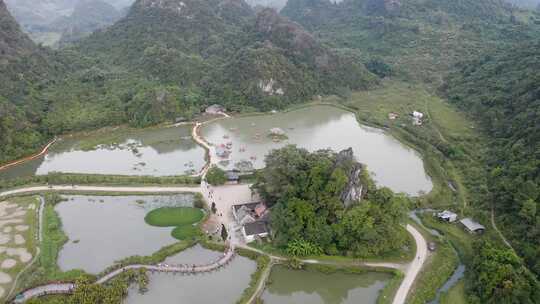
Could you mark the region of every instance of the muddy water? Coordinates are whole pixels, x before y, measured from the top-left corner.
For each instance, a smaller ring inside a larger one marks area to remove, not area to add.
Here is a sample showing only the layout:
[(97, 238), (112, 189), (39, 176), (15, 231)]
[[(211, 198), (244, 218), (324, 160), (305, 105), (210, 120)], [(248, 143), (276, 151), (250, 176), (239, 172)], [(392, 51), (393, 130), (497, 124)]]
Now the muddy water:
[[(413, 196), (421, 192), (429, 192), (432, 188), (432, 183), (424, 168), (423, 163), (418, 153), (402, 144), (394, 138), (381, 130), (360, 125), (352, 113), (333, 107), (320, 105), (279, 114), (242, 117), (220, 120), (203, 127), (202, 134), (210, 142), (217, 145), (232, 143), (231, 153), (228, 164), (222, 163), (223, 168), (233, 168), (235, 164), (243, 160), (252, 162), (257, 169), (264, 166), (264, 156), (273, 149), (280, 148), (287, 144), (294, 144), (312, 151), (320, 149), (330, 148), (336, 151), (352, 147), (358, 160), (367, 165), (378, 185), (386, 186), (397, 192), (404, 192)], [(269, 130), (277, 127), (286, 132), (287, 139), (276, 143), (269, 135)], [(213, 150), (213, 159), (219, 159)]]
[[(135, 287), (130, 289), (128, 297), (124, 302), (126, 304), (146, 304), (169, 303), (202, 304), (213, 303), (234, 304), (240, 297), (244, 289), (248, 287), (251, 275), (256, 269), (256, 263), (249, 259), (239, 256), (237, 256), (231, 263), (224, 268), (212, 273), (196, 275), (178, 275), (159, 273), (149, 275), (150, 280), (147, 292), (141, 295)], [(222, 253), (208, 250), (198, 246), (196, 246), (166, 260), (165, 263), (206, 263), (215, 259), (222, 255)]]
[(157, 208), (171, 206), (193, 206), (193, 196), (188, 194), (168, 196), (64, 196), (68, 200), (58, 204), (55, 209), (62, 221), (62, 227), (69, 240), (60, 251), (58, 259), (59, 267), (64, 271), (75, 269), (80, 269), (93, 274), (99, 273), (116, 261), (134, 255), (150, 255), (157, 251), (164, 246), (178, 242), (171, 235), (172, 228), (153, 227), (145, 223), (144, 218), (149, 211)]
[(178, 175), (199, 171), (205, 164), (204, 157), (205, 151), (190, 138), (191, 126), (182, 126), (167, 128), (153, 128), (141, 130), (122, 129), (86, 136), (68, 137), (53, 145), (50, 150), (45, 156), (0, 172), (0, 178), (11, 178), (38, 175), (43, 175), (53, 172), (96, 174), (165, 176)]
[(375, 304), (380, 292), (391, 278), (388, 274), (370, 272), (362, 274), (347, 274), (343, 273), (325, 274), (314, 271), (295, 271), (282, 266), (277, 266), (272, 269), (269, 283), (262, 296), (265, 304), (289, 304), (298, 303), (323, 304), (327, 303), (340, 304), (354, 303), (371, 304)]

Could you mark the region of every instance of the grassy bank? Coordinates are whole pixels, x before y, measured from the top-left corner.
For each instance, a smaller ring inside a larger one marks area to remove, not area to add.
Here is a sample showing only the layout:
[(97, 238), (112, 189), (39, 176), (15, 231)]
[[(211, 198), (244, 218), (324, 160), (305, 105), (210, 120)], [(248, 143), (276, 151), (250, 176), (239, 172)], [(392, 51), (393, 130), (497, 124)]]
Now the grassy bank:
[(248, 301), (256, 291), (259, 283), (262, 278), (263, 274), (267, 271), (269, 271), (269, 267), (271, 267), (270, 259), (268, 256), (262, 255), (252, 251), (240, 248), (236, 250), (238, 254), (253, 260), (257, 263), (257, 267), (255, 272), (251, 274), (251, 278), (248, 286), (243, 292), (239, 300), (237, 300), (236, 304), (250, 304)]
[(17, 286), (16, 292), (35, 286), (41, 285), (49, 282), (60, 281), (73, 281), (82, 276), (91, 279), (94, 277), (79, 270), (74, 270), (66, 272), (61, 271), (57, 264), (58, 255), (62, 247), (69, 239), (62, 230), (62, 223), (60, 218), (54, 209), (55, 204), (58, 203), (57, 197), (50, 196), (46, 196), (46, 202), (43, 215), (43, 230), (42, 234), (43, 238), (40, 247), (40, 253), (39, 257), (33, 265), (20, 277), (19, 286)]
[[(318, 260), (326, 262), (331, 262), (336, 264), (353, 265), (358, 265), (367, 262), (380, 262), (403, 263), (409, 262), (414, 258), (416, 251), (416, 243), (413, 237), (409, 232), (404, 232), (407, 237), (406, 246), (391, 251), (385, 254), (377, 256), (372, 256), (359, 258), (350, 256), (330, 255), (321, 255), (300, 257), (303, 259), (309, 259)], [(292, 258), (286, 251), (271, 244), (273, 243), (265, 242), (260, 244), (256, 243), (250, 243), (249, 246), (265, 252), (269, 254), (286, 258)]]

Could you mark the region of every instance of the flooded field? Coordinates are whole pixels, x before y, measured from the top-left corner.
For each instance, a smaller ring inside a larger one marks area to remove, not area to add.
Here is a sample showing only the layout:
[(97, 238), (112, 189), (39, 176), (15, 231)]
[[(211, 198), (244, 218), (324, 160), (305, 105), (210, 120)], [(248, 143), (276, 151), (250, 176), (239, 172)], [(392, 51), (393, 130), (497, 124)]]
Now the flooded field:
[(181, 175), (198, 172), (205, 164), (204, 157), (205, 151), (191, 139), (191, 126), (180, 126), (182, 127), (154, 128), (139, 130), (125, 129), (123, 128), (108, 132), (102, 132), (87, 136), (66, 137), (52, 146), (45, 156), (8, 169), (0, 172), (0, 178), (11, 178), (38, 175), (45, 175), (52, 172), (121, 175), (139, 175), (162, 176)]
[(64, 271), (75, 269), (80, 269), (93, 274), (99, 273), (116, 261), (134, 255), (151, 255), (162, 247), (177, 242), (171, 235), (172, 227), (163, 228), (150, 226), (145, 222), (144, 217), (149, 211), (162, 207), (170, 207), (193, 206), (193, 197), (190, 193), (181, 195), (161, 196), (95, 196), (71, 195), (63, 196), (68, 200), (58, 204), (55, 208), (62, 221), (62, 227), (69, 239), (60, 252), (58, 259), (59, 267)]

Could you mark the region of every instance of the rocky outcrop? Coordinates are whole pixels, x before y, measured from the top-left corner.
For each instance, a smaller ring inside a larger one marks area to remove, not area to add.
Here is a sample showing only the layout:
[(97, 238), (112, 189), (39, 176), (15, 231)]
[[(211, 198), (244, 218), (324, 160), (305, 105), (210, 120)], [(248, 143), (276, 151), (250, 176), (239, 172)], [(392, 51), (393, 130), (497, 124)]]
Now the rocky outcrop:
[(346, 171), (348, 178), (348, 182), (346, 186), (342, 192), (340, 196), (341, 200), (346, 208), (357, 202), (361, 201), (365, 193), (367, 188), (362, 184), (361, 175), (363, 173), (364, 167), (362, 164), (356, 161), (352, 148), (349, 148), (338, 153), (336, 159), (336, 163), (335, 168), (339, 167)]

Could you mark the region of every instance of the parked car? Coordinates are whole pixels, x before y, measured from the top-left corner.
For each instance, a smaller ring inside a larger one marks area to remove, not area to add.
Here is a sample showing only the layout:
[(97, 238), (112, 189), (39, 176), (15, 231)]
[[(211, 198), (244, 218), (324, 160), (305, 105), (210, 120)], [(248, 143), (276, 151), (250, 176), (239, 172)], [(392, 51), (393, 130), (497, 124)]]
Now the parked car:
[(429, 242), (428, 245), (428, 249), (433, 252), (434, 251), (436, 250), (436, 246), (435, 242)]

